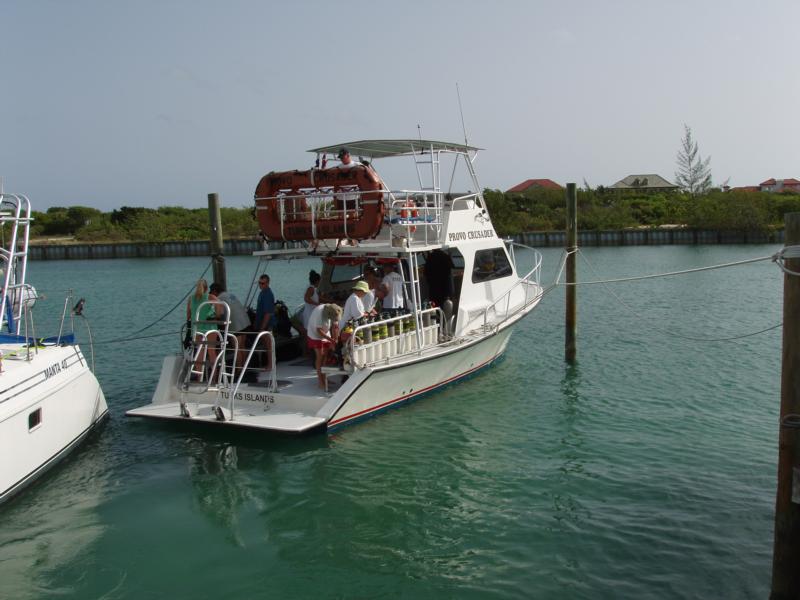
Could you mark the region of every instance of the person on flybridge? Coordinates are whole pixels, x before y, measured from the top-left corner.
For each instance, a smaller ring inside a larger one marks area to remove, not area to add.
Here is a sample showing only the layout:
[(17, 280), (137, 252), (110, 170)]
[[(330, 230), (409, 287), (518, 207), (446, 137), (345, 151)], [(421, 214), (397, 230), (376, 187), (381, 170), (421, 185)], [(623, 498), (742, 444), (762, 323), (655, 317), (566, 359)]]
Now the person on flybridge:
[(348, 149), (344, 147), (341, 147), (338, 153), (338, 157), (341, 162), (340, 168), (350, 168), (355, 167), (357, 163), (353, 161)]

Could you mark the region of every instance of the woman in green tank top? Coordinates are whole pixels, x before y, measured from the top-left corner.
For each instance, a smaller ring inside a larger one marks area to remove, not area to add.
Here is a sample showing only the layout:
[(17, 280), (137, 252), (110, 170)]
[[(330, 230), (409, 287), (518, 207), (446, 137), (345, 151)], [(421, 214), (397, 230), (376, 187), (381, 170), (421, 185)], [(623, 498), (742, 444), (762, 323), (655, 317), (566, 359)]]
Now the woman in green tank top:
[[(192, 321), (192, 335), (197, 346), (202, 342), (203, 334), (206, 336), (208, 353), (211, 364), (215, 363), (217, 355), (216, 345), (219, 339), (218, 326), (214, 323), (198, 323), (194, 321), (209, 321), (217, 318), (217, 312), (215, 306), (211, 304), (201, 305), (205, 302), (216, 300), (216, 296), (208, 294), (208, 282), (204, 279), (199, 279), (194, 292), (190, 297), (187, 306), (187, 320)], [(200, 372), (205, 358), (205, 349), (202, 349), (197, 355), (194, 366), (194, 371)]]

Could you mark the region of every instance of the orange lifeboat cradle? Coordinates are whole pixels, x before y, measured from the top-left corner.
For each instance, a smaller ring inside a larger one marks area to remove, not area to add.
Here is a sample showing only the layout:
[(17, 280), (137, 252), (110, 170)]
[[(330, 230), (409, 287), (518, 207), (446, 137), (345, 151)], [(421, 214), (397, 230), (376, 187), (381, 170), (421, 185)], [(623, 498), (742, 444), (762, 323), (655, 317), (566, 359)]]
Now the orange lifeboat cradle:
[(269, 240), (299, 241), (321, 239), (347, 239), (360, 240), (374, 238), (378, 235), (384, 223), (385, 205), (383, 198), (383, 183), (373, 168), (363, 165), (357, 165), (349, 168), (336, 167), (322, 169), (314, 168), (303, 171), (272, 172), (262, 177), (255, 191), (256, 213), (261, 230)]

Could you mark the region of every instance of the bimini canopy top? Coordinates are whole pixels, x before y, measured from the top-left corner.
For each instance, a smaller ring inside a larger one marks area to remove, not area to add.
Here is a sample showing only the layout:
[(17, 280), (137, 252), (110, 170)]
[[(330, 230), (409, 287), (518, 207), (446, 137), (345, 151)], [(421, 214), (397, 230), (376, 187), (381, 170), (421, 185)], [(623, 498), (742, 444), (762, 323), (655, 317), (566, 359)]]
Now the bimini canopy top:
[(337, 154), (340, 148), (347, 148), (350, 153), (355, 156), (367, 157), (371, 159), (420, 154), (440, 151), (464, 153), (477, 152), (480, 148), (462, 144), (428, 140), (410, 139), (395, 139), (393, 140), (365, 140), (343, 143), (309, 150), (309, 152), (320, 154)]

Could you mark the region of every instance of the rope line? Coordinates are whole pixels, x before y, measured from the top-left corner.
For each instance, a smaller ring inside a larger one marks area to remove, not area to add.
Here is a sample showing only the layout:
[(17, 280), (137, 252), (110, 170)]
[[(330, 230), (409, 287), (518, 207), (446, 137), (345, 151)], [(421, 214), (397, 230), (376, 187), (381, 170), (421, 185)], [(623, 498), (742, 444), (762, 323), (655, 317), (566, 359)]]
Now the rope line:
[[(769, 260), (775, 261), (775, 255), (760, 257), (746, 260), (720, 264), (678, 271), (622, 278), (569, 283), (565, 282), (560, 285), (585, 285), (602, 284), (623, 282), (653, 279), (663, 277), (681, 275), (691, 273), (731, 267), (746, 264)], [(588, 262), (583, 252), (579, 249), (578, 251), (584, 259)], [(593, 268), (593, 272), (596, 273)]]
[(784, 259), (793, 259), (800, 258), (800, 246), (796, 245), (787, 246), (773, 256), (773, 261), (785, 274), (795, 276), (800, 276), (800, 272), (793, 271), (787, 268), (784, 263)]
[[(171, 308), (163, 315), (148, 325), (132, 333), (131, 335), (135, 335), (148, 329), (157, 324), (173, 312), (185, 301), (195, 288), (195, 285), (192, 285), (185, 295)], [(206, 274), (213, 263), (211, 260), (205, 269), (197, 279), (202, 279)], [(105, 342), (97, 342), (100, 343), (107, 343)]]
[(578, 248), (574, 248), (569, 250), (563, 250), (560, 265), (553, 283), (552, 286), (557, 286), (563, 272), (566, 266), (566, 263), (569, 256), (578, 252)]
[[(163, 320), (178, 308), (194, 290), (195, 286), (193, 284), (187, 293), (171, 308), (167, 312), (157, 319), (149, 324), (133, 332), (130, 337), (126, 337), (109, 340), (96, 341), (93, 345), (100, 345), (114, 343), (119, 343), (143, 339), (147, 339), (180, 333), (181, 332), (173, 332), (156, 334), (145, 336), (136, 336), (141, 333), (152, 327)], [(202, 279), (211, 267), (214, 261), (210, 261), (198, 279)]]
[[(657, 327), (651, 323), (647, 323), (651, 328), (665, 335), (693, 341), (706, 342), (715, 342), (739, 340), (761, 334), (781, 327), (784, 323), (780, 323), (758, 331), (735, 336), (716, 338), (705, 338), (685, 335)], [(615, 293), (611, 290), (608, 286), (604, 285), (609, 294), (615, 298), (623, 307), (640, 320), (644, 320), (644, 317), (627, 304)], [(597, 273), (593, 266), (588, 260), (582, 252), (581, 256), (589, 268), (597, 275)], [(724, 266), (731, 266), (735, 263), (730, 263)], [(756, 259), (743, 262), (754, 262)], [(599, 281), (596, 283), (608, 283), (603, 281)]]

